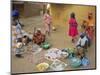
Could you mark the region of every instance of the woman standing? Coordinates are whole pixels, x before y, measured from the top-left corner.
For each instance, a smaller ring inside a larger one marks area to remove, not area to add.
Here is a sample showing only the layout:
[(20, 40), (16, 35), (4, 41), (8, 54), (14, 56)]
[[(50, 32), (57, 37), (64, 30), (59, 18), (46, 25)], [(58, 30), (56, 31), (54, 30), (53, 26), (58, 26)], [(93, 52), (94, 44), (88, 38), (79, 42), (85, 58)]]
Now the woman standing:
[(87, 33), (91, 40), (93, 40), (94, 30), (95, 32), (95, 26), (93, 18), (93, 14), (92, 13), (88, 13), (88, 17), (87, 24), (88, 22), (87, 26), (87, 30), (86, 28)]
[(43, 18), (44, 22), (44, 26), (45, 32), (46, 34), (50, 35), (51, 30), (51, 26), (52, 20), (50, 13), (49, 15), (49, 10), (47, 10), (44, 14)]
[(77, 22), (75, 18), (75, 13), (71, 13), (69, 21), (69, 36), (73, 37), (72, 38), (72, 42), (74, 43), (75, 42), (75, 38), (78, 34), (77, 26), (78, 26)]

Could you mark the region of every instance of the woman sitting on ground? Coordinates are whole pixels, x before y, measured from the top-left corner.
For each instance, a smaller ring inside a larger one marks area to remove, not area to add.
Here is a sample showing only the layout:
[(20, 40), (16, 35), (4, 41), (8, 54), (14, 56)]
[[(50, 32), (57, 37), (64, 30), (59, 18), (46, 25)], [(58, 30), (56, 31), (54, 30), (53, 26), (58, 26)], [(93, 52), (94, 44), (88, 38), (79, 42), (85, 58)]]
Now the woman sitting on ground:
[(44, 42), (45, 42), (45, 35), (41, 33), (41, 30), (39, 28), (36, 33), (33, 34), (33, 42), (39, 45)]

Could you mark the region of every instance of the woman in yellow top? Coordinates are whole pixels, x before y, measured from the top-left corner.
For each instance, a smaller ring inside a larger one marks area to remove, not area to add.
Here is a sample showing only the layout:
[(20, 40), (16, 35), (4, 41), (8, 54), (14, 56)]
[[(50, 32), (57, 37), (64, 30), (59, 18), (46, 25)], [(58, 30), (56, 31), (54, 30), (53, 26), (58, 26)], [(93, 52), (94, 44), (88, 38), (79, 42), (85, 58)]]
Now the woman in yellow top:
[(88, 13), (88, 17), (87, 24), (88, 22), (88, 27), (94, 27), (95, 26), (93, 18), (93, 14), (92, 13)]
[(88, 13), (88, 15), (87, 26), (86, 30), (88, 34), (88, 36), (91, 38), (89, 39), (93, 39), (94, 31), (95, 27), (95, 23), (93, 19), (93, 13)]

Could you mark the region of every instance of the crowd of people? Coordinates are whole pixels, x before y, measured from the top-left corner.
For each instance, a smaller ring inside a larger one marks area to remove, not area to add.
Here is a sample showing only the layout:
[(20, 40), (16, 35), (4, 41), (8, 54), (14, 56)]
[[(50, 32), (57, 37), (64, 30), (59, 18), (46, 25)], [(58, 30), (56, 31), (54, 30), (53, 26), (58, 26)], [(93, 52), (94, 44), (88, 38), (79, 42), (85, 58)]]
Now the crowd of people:
[[(51, 35), (52, 25), (51, 27), (52, 23), (52, 17), (49, 12), (50, 11), (46, 11), (43, 16), (43, 21), (44, 25), (45, 33), (42, 33), (41, 29), (39, 28), (36, 29), (34, 26), (34, 28), (33, 36), (31, 38), (27, 35), (24, 35), (22, 29), (23, 25), (20, 23), (19, 19), (19, 15), (20, 15), (18, 10), (14, 9), (16, 10), (13, 10), (12, 15), (12, 23), (11, 28), (12, 26), (12, 49), (15, 50), (15, 56), (17, 57), (21, 57), (22, 53), (21, 55), (21, 50), (23, 46), (25, 46), (30, 42), (34, 43), (40, 46), (41, 44), (45, 42), (47, 33), (49, 35)], [(95, 24), (93, 20), (93, 14), (91, 13), (88, 14), (88, 18), (85, 20), (83, 20), (83, 22), (81, 26), (81, 28), (82, 32), (79, 32), (78, 29), (79, 26), (77, 22), (76, 17), (74, 12), (72, 12), (70, 16), (69, 23), (68, 21), (69, 25), (69, 30), (68, 34), (72, 39), (72, 43), (73, 43), (77, 42), (77, 43), (75, 46), (78, 50), (77, 54), (81, 56), (82, 58), (84, 55), (84, 49), (87, 49), (90, 45), (91, 41), (92, 42), (94, 34), (95, 28)], [(77, 39), (79, 40), (77, 41), (76, 36), (78, 35), (81, 36)]]
[[(86, 51), (89, 46), (90, 48), (90, 46), (92, 43), (93, 39), (95, 35), (94, 36), (95, 28), (95, 24), (93, 20), (93, 13), (88, 13), (88, 16), (86, 20), (83, 20), (83, 22), (81, 26), (81, 30), (83, 30), (79, 32), (78, 30), (78, 26), (79, 26), (76, 20), (75, 13), (71, 13), (69, 21), (69, 34), (68, 32), (69, 35), (72, 39), (72, 43), (73, 43), (77, 42), (76, 47), (79, 55), (83, 57), (85, 55), (85, 51)], [(77, 38), (76, 39), (77, 35), (81, 36), (78, 38), (78, 41), (76, 40)]]

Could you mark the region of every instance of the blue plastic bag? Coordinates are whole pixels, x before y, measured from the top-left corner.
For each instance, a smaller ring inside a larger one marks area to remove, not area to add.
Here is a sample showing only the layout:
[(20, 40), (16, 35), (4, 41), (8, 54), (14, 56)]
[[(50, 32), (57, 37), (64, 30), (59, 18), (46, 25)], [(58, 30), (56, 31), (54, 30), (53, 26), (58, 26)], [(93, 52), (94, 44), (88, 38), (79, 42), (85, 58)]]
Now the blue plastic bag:
[(81, 61), (82, 65), (85, 66), (89, 65), (89, 61), (88, 58), (84, 57), (83, 58)]

